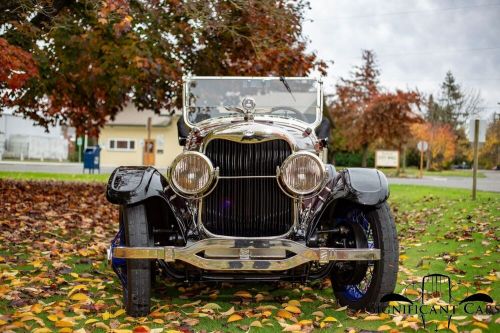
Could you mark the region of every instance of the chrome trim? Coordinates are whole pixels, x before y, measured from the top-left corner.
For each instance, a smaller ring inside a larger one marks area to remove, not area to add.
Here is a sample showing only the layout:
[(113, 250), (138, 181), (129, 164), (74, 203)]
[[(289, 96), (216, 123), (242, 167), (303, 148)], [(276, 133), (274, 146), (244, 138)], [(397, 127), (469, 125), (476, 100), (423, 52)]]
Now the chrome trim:
[[(293, 152), (299, 151), (295, 138), (284, 129), (279, 128), (265, 124), (259, 123), (253, 123), (243, 122), (219, 129), (215, 129), (205, 136), (203, 140), (203, 144), (200, 147), (202, 153), (205, 154), (206, 148), (210, 141), (217, 139), (227, 140), (244, 144), (252, 144), (265, 142), (275, 140), (283, 140), (287, 142)], [(247, 131), (251, 131), (253, 132), (252, 136), (246, 136), (243, 134)]]
[[(188, 88), (188, 84), (190, 80), (197, 79), (222, 80), (223, 79), (264, 79), (273, 80), (280, 79), (276, 77), (242, 76), (195, 76), (187, 75), (182, 77), (183, 81), (183, 118), (186, 125), (190, 128), (196, 127), (199, 123), (195, 124), (190, 123), (187, 116), (188, 112), (187, 108)], [(316, 118), (314, 123), (311, 124), (304, 122), (303, 123), (316, 128), (321, 123), (323, 112), (323, 97), (324, 91), (322, 77), (285, 77), (286, 80), (315, 80), (319, 86), (317, 90)], [(298, 120), (292, 117), (272, 116), (267, 116), (272, 119), (277, 118), (292, 120)], [(230, 116), (229, 119), (239, 119), (244, 120), (244, 115), (240, 115), (236, 116)], [(255, 115), (253, 120), (257, 120), (260, 118)], [(219, 120), (222, 118), (213, 118), (213, 120)]]
[[(380, 249), (367, 248), (363, 249), (339, 248), (311, 248), (297, 242), (287, 239), (261, 240), (236, 240), (210, 238), (195, 242), (185, 247), (175, 247), (171, 246), (159, 247), (114, 247), (111, 257), (131, 259), (155, 259), (170, 262), (179, 260), (205, 270), (230, 271), (278, 271), (287, 270), (309, 262), (318, 262), (323, 265), (333, 261), (369, 261), (380, 260), (381, 256)], [(205, 258), (199, 255), (204, 250), (220, 250), (222, 249), (234, 249), (239, 250), (239, 258)], [(265, 249), (284, 250), (294, 254), (290, 257), (285, 259), (262, 259), (258, 252), (262, 253)]]
[[(214, 179), (217, 184), (218, 169), (215, 169), (212, 163), (208, 157), (202, 153), (195, 151), (186, 151), (176, 156), (171, 165), (167, 170), (167, 178), (174, 192), (179, 195), (186, 198), (200, 197), (200, 194), (204, 196), (208, 195), (207, 190), (214, 187)], [(174, 169), (181, 160), (185, 157), (191, 155), (200, 156), (207, 164), (209, 171), (209, 178), (206, 185), (198, 191), (185, 191), (180, 188), (175, 180), (172, 175)]]
[(257, 176), (218, 176), (219, 179), (237, 179), (260, 178), (274, 178), (278, 177), (275, 175), (261, 176), (255, 175)]
[[(277, 168), (277, 175), (276, 175), (279, 180), (280, 187), (283, 191), (283, 189), (294, 197), (301, 197), (310, 196), (315, 194), (324, 186), (327, 179), (328, 175), (326, 168), (324, 164), (318, 156), (310, 152), (306, 151), (300, 151), (295, 153), (294, 153), (287, 157), (280, 167)], [(298, 192), (290, 188), (283, 179), (283, 170), (288, 163), (295, 158), (302, 155), (309, 156), (317, 163), (322, 171), (322, 180), (311, 190), (307, 192)], [(282, 181), (284, 188), (280, 185)]]

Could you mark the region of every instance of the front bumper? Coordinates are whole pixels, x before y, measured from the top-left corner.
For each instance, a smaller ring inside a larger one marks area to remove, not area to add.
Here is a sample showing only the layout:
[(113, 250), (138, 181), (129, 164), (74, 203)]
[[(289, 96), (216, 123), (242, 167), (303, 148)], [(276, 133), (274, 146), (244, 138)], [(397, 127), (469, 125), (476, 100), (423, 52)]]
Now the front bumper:
[(297, 242), (287, 239), (259, 240), (251, 240), (212, 238), (197, 241), (184, 247), (167, 246), (163, 247), (127, 247), (119, 246), (110, 248), (108, 252), (108, 261), (114, 258), (133, 259), (156, 259), (171, 262), (178, 260), (182, 261), (204, 270), (227, 271), (243, 270), (248, 271), (281, 271), (293, 268), (309, 262), (317, 262), (324, 264), (334, 261), (369, 261), (380, 260), (380, 249), (367, 248), (363, 249), (339, 248), (311, 248)]

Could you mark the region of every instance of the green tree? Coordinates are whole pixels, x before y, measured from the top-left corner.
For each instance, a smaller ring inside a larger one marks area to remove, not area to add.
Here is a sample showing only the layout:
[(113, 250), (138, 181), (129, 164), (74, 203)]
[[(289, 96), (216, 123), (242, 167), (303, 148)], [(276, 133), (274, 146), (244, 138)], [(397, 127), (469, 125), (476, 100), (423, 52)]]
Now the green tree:
[(472, 90), (467, 91), (457, 82), (451, 71), (448, 71), (445, 76), (444, 80), (441, 85), (438, 99), (436, 103), (431, 93), (429, 97), (427, 105), (427, 120), (434, 124), (450, 124), (454, 130), (457, 130), (465, 125), (466, 121), (472, 116), (480, 112), (480, 108), (481, 100), (480, 93)]
[(306, 51), (307, 41), (303, 35), (301, 27), (308, 4), (301, 0), (226, 1), (172, 0), (157, 1), (135, 0), (75, 0), (9, 0), (1, 4), (0, 25), (2, 36), (10, 45), (21, 48), (31, 54), (39, 75), (28, 80), (22, 86), (8, 92), (9, 97), (1, 103), (15, 108), (16, 112), (32, 119), (45, 126), (58, 122), (76, 127), (79, 133), (96, 134), (109, 118), (113, 118), (128, 103), (133, 103), (138, 109), (167, 110), (181, 106), (182, 76), (186, 74), (205, 75), (305, 75), (315, 69), (324, 73), (326, 65), (313, 54)]

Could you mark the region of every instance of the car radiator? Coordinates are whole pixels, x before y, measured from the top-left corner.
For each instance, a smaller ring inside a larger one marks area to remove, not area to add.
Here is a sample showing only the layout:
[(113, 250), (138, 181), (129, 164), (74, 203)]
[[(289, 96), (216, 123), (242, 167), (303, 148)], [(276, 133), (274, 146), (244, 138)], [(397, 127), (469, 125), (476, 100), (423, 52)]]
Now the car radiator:
[[(249, 177), (247, 178), (220, 178), (216, 187), (201, 203), (201, 220), (204, 226), (209, 232), (218, 235), (241, 237), (259, 237), (278, 236), (284, 234), (293, 226), (293, 200), (282, 192), (277, 183), (276, 174), (276, 169), (291, 153), (291, 148), (286, 141), (277, 139), (258, 143), (242, 143), (221, 139), (214, 139), (207, 144), (205, 153), (212, 162), (214, 166), (219, 168), (219, 177)], [(266, 178), (250, 177), (250, 176), (274, 176)]]

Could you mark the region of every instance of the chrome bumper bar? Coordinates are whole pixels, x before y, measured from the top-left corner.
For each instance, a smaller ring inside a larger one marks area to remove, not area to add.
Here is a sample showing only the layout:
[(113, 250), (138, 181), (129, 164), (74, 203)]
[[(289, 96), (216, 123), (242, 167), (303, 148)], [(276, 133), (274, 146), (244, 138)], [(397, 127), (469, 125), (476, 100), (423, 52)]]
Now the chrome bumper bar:
[[(311, 248), (289, 239), (253, 240), (210, 238), (197, 241), (185, 247), (175, 247), (171, 246), (159, 247), (114, 247), (108, 251), (108, 259), (116, 258), (137, 259), (159, 259), (168, 262), (179, 260), (205, 270), (221, 270), (278, 271), (287, 270), (309, 262), (317, 262), (325, 264), (331, 261), (367, 261), (380, 260), (380, 249), (317, 248)], [(207, 253), (219, 253), (216, 258), (207, 257)], [(220, 256), (225, 250), (228, 254), (227, 258)], [(275, 255), (281, 251), (284, 256)], [(268, 249), (269, 254), (265, 255)]]

